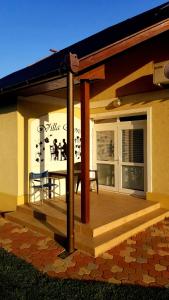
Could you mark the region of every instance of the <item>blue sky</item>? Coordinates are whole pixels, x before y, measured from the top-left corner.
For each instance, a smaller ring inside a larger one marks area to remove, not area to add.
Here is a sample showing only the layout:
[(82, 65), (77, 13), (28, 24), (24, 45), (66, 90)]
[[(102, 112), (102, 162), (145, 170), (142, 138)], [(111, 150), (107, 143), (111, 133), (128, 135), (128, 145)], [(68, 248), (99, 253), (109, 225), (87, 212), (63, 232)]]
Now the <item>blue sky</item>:
[(107, 27), (164, 3), (168, 1), (152, 0), (77, 0), (26, 0), (0, 0), (0, 35), (1, 39), (0, 54), (0, 78), (8, 74), (24, 67), (50, 54), (49, 49), (52, 48), (59, 50), (99, 31)]

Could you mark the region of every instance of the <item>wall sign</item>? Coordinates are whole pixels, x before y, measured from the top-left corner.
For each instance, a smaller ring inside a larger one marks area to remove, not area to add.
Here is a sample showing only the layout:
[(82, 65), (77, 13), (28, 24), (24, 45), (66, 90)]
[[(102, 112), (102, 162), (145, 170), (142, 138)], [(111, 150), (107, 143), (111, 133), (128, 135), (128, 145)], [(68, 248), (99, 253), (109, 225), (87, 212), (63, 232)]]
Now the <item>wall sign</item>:
[[(52, 113), (42, 117), (38, 119), (33, 120), (31, 126), (31, 171), (36, 172), (41, 172), (45, 170), (52, 171), (62, 169), (66, 169), (67, 153), (67, 134), (66, 113)], [(80, 120), (75, 117), (74, 122), (75, 127), (74, 132), (74, 158), (75, 162), (80, 161), (81, 159), (81, 139)]]

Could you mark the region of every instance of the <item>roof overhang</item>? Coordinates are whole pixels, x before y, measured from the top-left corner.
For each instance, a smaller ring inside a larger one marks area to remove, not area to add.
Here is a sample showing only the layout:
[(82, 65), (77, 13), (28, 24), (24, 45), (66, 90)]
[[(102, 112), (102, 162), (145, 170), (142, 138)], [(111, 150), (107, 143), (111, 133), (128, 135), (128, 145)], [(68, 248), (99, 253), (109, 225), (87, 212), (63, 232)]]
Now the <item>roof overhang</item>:
[[(91, 80), (98, 79), (103, 79), (105, 75), (102, 68), (101, 75), (97, 75), (99, 67), (104, 66), (105, 61), (115, 55), (119, 54), (128, 49), (152, 38), (156, 36), (169, 30), (169, 18), (156, 24), (127, 37), (116, 42), (108, 46), (79, 59), (79, 64), (78, 71), (75, 77), (75, 84), (79, 83), (79, 79), (87, 79)], [(23, 82), (17, 86), (13, 86), (6, 89), (0, 91), (0, 96), (6, 94), (10, 93), (21, 96), (29, 96), (35, 94), (43, 93), (54, 90), (64, 88), (66, 87), (67, 83), (66, 77), (67, 71), (62, 72), (61, 73), (59, 69), (54, 75), (50, 74), (43, 75), (42, 78), (35, 78), (31, 81), (27, 81)]]
[(84, 72), (84, 70), (91, 67), (101, 63), (105, 60), (119, 53), (139, 44), (149, 39), (169, 30), (169, 19), (166, 20), (161, 22), (160, 22), (155, 25), (149, 27), (136, 33), (117, 42), (107, 47), (103, 48), (98, 51), (80, 59), (79, 72)]

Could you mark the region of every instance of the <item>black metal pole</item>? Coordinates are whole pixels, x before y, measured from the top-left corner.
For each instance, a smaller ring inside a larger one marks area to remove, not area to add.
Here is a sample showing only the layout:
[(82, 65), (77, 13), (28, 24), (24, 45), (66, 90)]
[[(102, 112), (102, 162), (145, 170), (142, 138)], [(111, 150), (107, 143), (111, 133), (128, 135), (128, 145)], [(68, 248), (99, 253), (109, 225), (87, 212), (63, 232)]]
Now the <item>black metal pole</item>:
[(66, 187), (66, 191), (67, 213), (67, 250), (70, 254), (74, 251), (74, 109), (73, 92), (73, 88), (74, 84), (73, 80), (73, 76), (72, 72), (68, 71), (67, 78), (67, 172)]

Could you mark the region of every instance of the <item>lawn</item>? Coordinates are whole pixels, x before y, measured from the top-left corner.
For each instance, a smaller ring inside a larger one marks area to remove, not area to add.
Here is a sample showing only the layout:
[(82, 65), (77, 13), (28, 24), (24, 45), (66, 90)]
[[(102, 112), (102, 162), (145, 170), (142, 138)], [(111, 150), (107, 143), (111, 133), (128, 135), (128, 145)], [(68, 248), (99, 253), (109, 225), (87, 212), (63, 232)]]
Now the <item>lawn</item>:
[(6, 252), (4, 249), (0, 248), (0, 299), (4, 300), (9, 299), (13, 300), (17, 299), (22, 300), (28, 299), (32, 300), (45, 299), (57, 299), (61, 300), (72, 299), (70, 300), (79, 299), (77, 300), (86, 299), (84, 300), (93, 299), (101, 300), (106, 299), (110, 300), (113, 299), (135, 299), (154, 299), (169, 299), (169, 289), (157, 288), (151, 287), (147, 288), (139, 286), (125, 285), (116, 285), (107, 283), (91, 281), (67, 280), (55, 279), (43, 274), (37, 270), (31, 265), (11, 254)]

